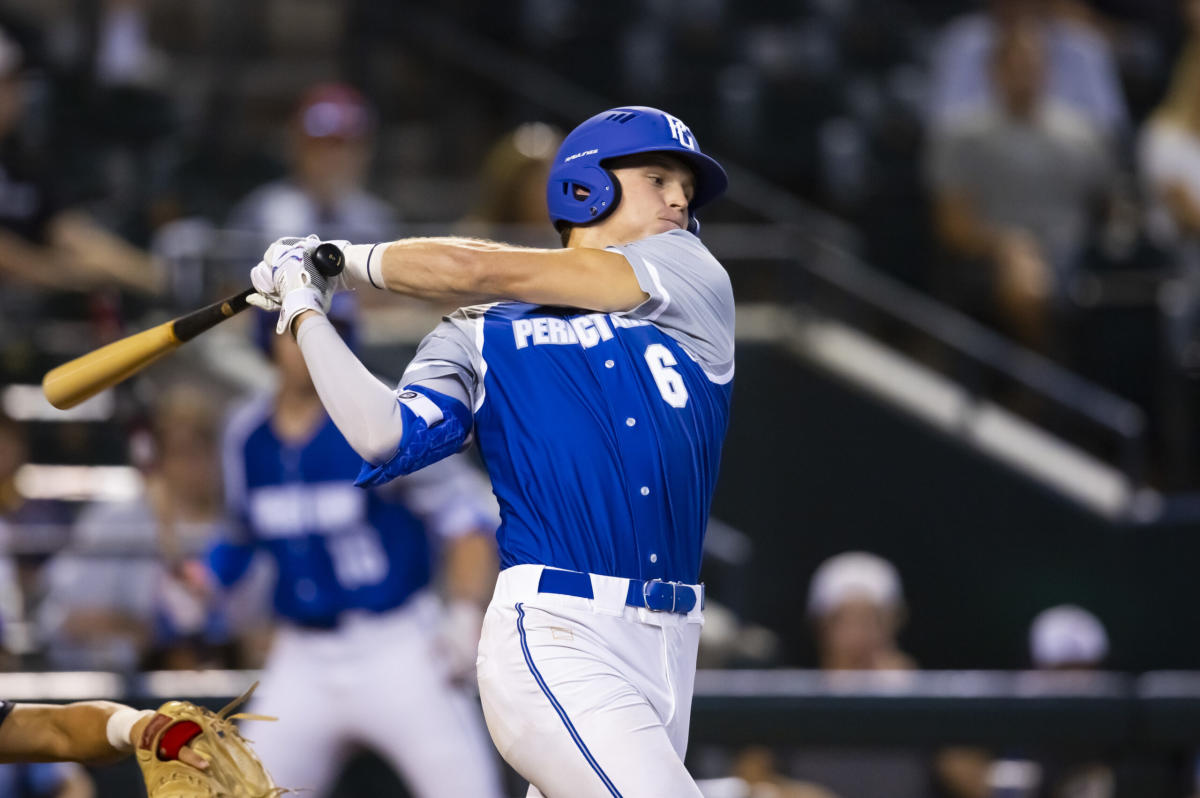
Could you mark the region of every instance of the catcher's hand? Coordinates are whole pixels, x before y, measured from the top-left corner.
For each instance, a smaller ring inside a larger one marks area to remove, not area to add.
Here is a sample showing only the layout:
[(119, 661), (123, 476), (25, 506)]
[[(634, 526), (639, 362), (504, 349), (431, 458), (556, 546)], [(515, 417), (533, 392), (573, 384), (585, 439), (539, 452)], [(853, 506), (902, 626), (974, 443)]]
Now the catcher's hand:
[(249, 698), (257, 684), (217, 713), (185, 701), (171, 701), (162, 705), (144, 728), (138, 740), (136, 757), (143, 774), (149, 798), (271, 798), (287, 791), (276, 786), (248, 743), (239, 733), (233, 721), (242, 718), (274, 720), (260, 716), (228, 713)]

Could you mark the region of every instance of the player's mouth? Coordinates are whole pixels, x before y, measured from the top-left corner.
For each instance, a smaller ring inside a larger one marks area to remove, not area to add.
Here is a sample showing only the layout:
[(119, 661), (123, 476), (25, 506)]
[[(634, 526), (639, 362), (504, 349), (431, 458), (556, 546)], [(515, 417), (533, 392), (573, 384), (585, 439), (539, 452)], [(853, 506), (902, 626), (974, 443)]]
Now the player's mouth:
[(678, 220), (674, 218), (664, 217), (660, 217), (660, 220), (666, 222), (671, 225), (678, 229), (684, 229), (684, 225)]

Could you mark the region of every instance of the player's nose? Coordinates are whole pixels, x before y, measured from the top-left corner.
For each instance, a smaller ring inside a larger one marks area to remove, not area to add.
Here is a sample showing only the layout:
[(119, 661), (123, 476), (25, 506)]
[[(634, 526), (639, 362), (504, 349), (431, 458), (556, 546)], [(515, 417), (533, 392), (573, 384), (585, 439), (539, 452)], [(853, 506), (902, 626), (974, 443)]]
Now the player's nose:
[(667, 192), (666, 199), (671, 208), (686, 210), (688, 204), (688, 200), (686, 192), (681, 184), (677, 183), (672, 183), (669, 187)]

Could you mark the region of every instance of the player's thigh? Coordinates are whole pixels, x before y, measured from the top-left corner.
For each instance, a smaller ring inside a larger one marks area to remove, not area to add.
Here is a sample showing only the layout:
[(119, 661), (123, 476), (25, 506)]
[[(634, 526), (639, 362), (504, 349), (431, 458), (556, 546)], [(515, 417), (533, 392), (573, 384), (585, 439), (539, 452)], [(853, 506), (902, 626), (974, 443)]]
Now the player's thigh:
[(547, 798), (660, 798), (665, 795), (681, 798), (700, 797), (698, 789), (678, 756), (666, 731), (651, 708), (632, 693), (615, 705), (595, 706), (567, 690), (551, 688), (557, 724), (532, 724), (508, 749), (506, 758), (516, 771), (529, 780)]
[[(479, 681), (485, 716), (494, 741), (503, 757), (548, 798), (574, 798), (700, 796), (659, 717), (630, 679), (611, 660), (604, 646), (582, 628), (541, 610), (526, 607), (511, 614), (491, 611), (480, 652)], [(504, 626), (511, 625), (514, 633), (507, 636)]]
[(276, 721), (245, 720), (238, 723), (243, 735), (251, 741), (268, 771), (279, 786), (295, 790), (312, 790), (319, 796), (326, 790), (340, 769), (348, 750), (342, 723), (344, 711), (333, 696), (313, 687), (313, 681), (303, 668), (268, 669), (246, 712), (276, 717)]
[(487, 736), (478, 703), (461, 688), (451, 684), (446, 666), (437, 653), (435, 643), (421, 632), (414, 632), (394, 641), (375, 655), (357, 664), (363, 687), (357, 691), (352, 721), (355, 735), (373, 747), (397, 770), (420, 798), (449, 795), (467, 795), (488, 798), (499, 795), (499, 771), (495, 752)]
[(501, 790), (497, 755), (488, 738), (477, 703), (458, 689), (445, 685), (423, 692), (419, 702), (421, 708), (410, 714), (391, 715), (386, 697), (387, 690), (381, 690), (381, 699), (373, 715), (374, 721), (366, 730), (365, 738), (400, 774), (418, 798), (438, 798), (449, 795), (477, 796), (481, 798), (499, 798)]

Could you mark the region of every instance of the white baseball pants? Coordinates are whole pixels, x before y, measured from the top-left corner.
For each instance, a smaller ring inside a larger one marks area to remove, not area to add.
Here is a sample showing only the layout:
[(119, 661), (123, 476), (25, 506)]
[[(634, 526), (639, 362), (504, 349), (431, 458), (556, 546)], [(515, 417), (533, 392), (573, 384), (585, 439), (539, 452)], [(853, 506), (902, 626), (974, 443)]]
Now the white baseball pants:
[(529, 798), (701, 798), (701, 793), (684, 766), (702, 614), (699, 606), (686, 616), (625, 606), (627, 580), (591, 575), (595, 600), (536, 591), (543, 566), (521, 565), (505, 569), (499, 577), (494, 597), (485, 617), (477, 667), (484, 716), (496, 747), (513, 768), (531, 783)]
[(502, 793), (495, 754), (487, 739), (477, 705), (464, 689), (451, 685), (440, 654), (434, 648), (442, 608), (434, 596), (420, 592), (396, 610), (381, 614), (357, 614), (330, 632), (281, 627), (262, 675), (262, 682), (247, 711), (279, 717), (277, 722), (244, 721), (240, 725), (278, 785), (295, 790), (309, 790), (318, 797), (327, 793), (350, 752), (357, 746), (368, 746), (394, 767), (417, 798), (460, 796), (500, 798)]

